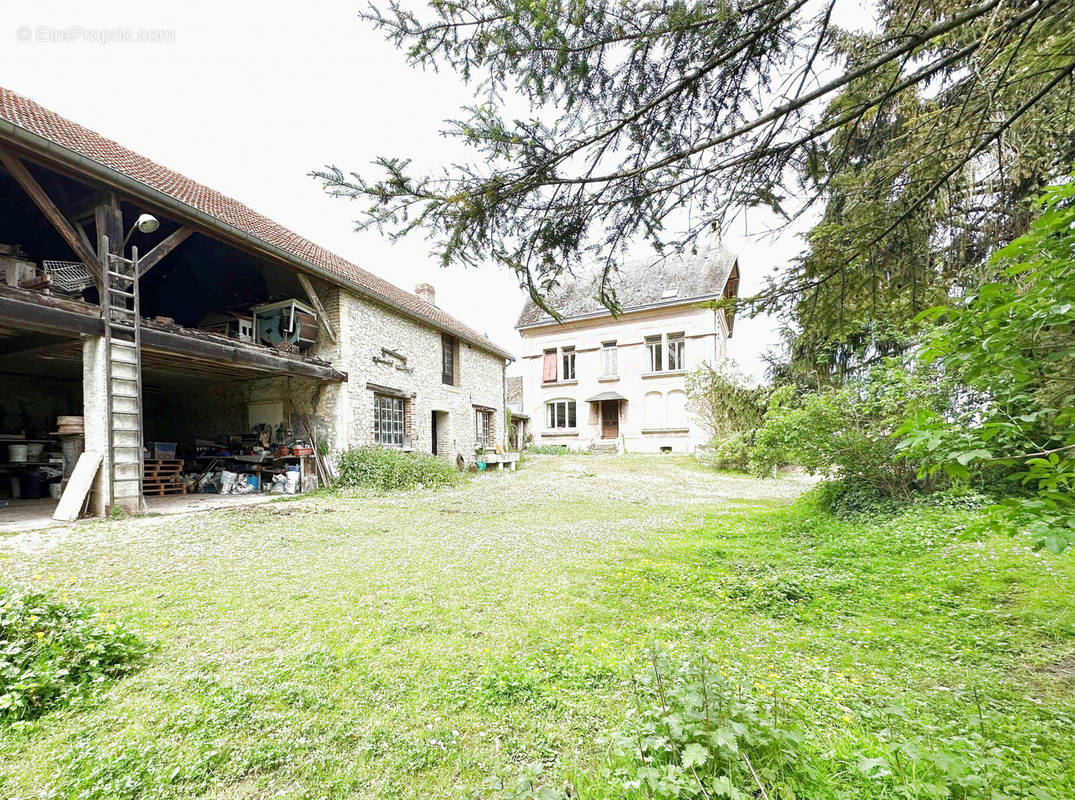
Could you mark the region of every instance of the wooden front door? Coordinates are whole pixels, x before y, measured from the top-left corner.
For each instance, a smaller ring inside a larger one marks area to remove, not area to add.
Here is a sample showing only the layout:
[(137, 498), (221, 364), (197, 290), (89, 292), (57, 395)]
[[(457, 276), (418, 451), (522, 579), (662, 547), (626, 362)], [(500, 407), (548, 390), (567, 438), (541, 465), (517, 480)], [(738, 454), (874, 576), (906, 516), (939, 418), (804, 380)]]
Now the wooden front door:
[(601, 436), (605, 439), (613, 439), (618, 438), (619, 432), (619, 401), (615, 400), (603, 400), (601, 404)]

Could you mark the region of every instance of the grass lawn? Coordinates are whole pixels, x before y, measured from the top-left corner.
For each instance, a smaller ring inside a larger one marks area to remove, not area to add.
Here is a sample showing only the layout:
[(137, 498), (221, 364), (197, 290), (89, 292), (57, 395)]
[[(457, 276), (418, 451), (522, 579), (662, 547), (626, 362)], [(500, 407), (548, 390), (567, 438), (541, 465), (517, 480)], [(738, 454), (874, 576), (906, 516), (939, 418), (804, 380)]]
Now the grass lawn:
[(634, 701), (631, 677), (645, 670), (651, 646), (684, 655), (708, 651), (722, 668), (749, 676), (753, 692), (779, 698), (798, 718), (812, 746), (847, 773), (831, 775), (832, 797), (863, 797), (863, 759), (897, 735), (921, 744), (981, 736), (993, 742), (1012, 797), (1075, 798), (1075, 555), (1034, 554), (1023, 541), (967, 532), (973, 511), (921, 508), (887, 521), (839, 522), (797, 498), (805, 486), (789, 480), (763, 481), (713, 474), (681, 458), (546, 456), (528, 459), (519, 473), (483, 475), (457, 488), (379, 496), (327, 495), (184, 517), (99, 522), (65, 531), (0, 537), (0, 584), (42, 588), (83, 599), (157, 643), (143, 667), (87, 700), (0, 731), (0, 798), (365, 797), (462, 798), (496, 796), (487, 779), (515, 775), (529, 762), (544, 762), (550, 785), (569, 781), (584, 798), (610, 795), (604, 738), (620, 726)]

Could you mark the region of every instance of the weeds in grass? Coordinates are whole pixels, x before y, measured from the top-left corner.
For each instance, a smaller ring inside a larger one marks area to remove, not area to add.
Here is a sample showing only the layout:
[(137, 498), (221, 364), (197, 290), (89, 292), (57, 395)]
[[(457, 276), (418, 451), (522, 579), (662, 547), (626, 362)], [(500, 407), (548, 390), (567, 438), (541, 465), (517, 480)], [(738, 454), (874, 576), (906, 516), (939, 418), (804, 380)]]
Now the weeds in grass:
[(147, 651), (148, 645), (132, 631), (77, 601), (66, 598), (66, 591), (58, 599), (39, 592), (22, 592), (0, 585), (0, 720), (10, 721), (31, 719), (58, 705), (84, 695), (135, 668)]
[[(483, 480), (414, 493), (340, 492), (274, 505), (82, 527), (73, 534), (5, 538), (0, 543), (0, 581), (57, 594), (60, 585), (100, 599), (107, 621), (119, 615), (161, 643), (142, 668), (85, 703), (56, 704), (48, 714), (0, 730), (0, 796), (109, 799), (273, 796), (430, 798), (508, 796), (549, 800), (561, 793), (579, 800), (649, 800), (645, 787), (627, 791), (632, 755), (610, 757), (606, 742), (648, 714), (667, 739), (662, 704), (645, 655), (657, 646), (668, 709), (675, 716), (680, 665), (695, 684), (703, 652), (712, 673), (779, 726), (800, 737), (792, 772), (817, 770), (808, 800), (899, 798), (1075, 798), (1075, 684), (1070, 677), (1075, 641), (1075, 560), (1034, 553), (1022, 542), (983, 528), (973, 499), (838, 520), (812, 495), (789, 505), (802, 484), (715, 475), (686, 457), (535, 458), (504, 491)], [(736, 763), (737, 789), (763, 800), (746, 764)], [(767, 791), (772, 789), (749, 744), (738, 739)], [(631, 687), (638, 674), (643, 716)]]

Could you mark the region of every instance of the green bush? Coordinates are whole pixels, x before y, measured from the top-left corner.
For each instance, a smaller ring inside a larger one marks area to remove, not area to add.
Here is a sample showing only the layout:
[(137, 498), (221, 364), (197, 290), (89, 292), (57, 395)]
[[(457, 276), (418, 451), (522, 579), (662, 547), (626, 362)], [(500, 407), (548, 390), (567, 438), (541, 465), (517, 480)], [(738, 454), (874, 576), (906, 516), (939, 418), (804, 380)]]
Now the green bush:
[(730, 434), (714, 438), (706, 445), (697, 451), (697, 458), (703, 463), (715, 469), (742, 472), (747, 472), (751, 462), (753, 432), (735, 432)]
[(429, 454), (413, 453), (376, 446), (349, 449), (339, 458), (337, 487), (366, 487), (384, 491), (410, 489), (419, 487), (437, 488), (453, 484), (458, 481), (460, 475), (450, 462)]
[(731, 359), (726, 359), (715, 367), (706, 365), (687, 376), (688, 405), (709, 437), (709, 443), (697, 453), (700, 461), (717, 469), (740, 471), (748, 471), (755, 434), (764, 421), (768, 391), (765, 387), (755, 386)]
[(864, 516), (879, 517), (889, 517), (907, 506), (898, 502), (869, 483), (844, 479), (822, 482), (814, 490), (820, 509), (832, 514), (839, 519), (846, 520)]
[(8, 721), (31, 719), (58, 705), (89, 692), (109, 679), (118, 677), (133, 669), (147, 652), (148, 646), (141, 638), (118, 623), (110, 621), (80, 602), (51, 599), (42, 593), (21, 593), (6, 587), (0, 587), (0, 719)]
[(533, 455), (566, 455), (573, 452), (563, 445), (538, 445), (527, 448), (527, 453)]
[(882, 496), (907, 501), (915, 492), (933, 490), (934, 480), (921, 474), (917, 463), (900, 457), (899, 440), (900, 429), (908, 419), (923, 413), (947, 413), (954, 405), (954, 388), (937, 371), (908, 369), (896, 359), (887, 359), (864, 375), (838, 388), (798, 394), (793, 386), (784, 386), (771, 393), (765, 422), (755, 435), (754, 466), (759, 473), (768, 474), (783, 464), (798, 464), (811, 473), (842, 480), (861, 493), (867, 488)]
[(918, 413), (904, 428), (903, 452), (927, 475), (942, 474), (956, 480), (970, 480), (980, 475), (999, 472), (1012, 481), (993, 521), (1009, 530), (1029, 533), (1036, 547), (1058, 553), (1075, 544), (1075, 372), (1075, 284), (1071, 259), (1075, 248), (1075, 180), (1048, 189), (1041, 202), (1041, 213), (1025, 234), (994, 254), (990, 265), (996, 272), (992, 279), (947, 308), (930, 309), (925, 315), (943, 323), (936, 327), (920, 353), (926, 365), (939, 365), (976, 396), (972, 414)]

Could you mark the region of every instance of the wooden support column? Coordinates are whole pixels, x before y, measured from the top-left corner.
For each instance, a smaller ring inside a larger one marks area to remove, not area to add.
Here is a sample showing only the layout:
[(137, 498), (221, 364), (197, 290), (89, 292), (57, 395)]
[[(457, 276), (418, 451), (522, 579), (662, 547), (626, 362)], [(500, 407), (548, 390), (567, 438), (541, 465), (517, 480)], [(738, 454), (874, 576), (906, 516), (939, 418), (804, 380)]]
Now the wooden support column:
[(123, 227), (122, 213), (119, 206), (118, 198), (112, 193), (108, 202), (97, 205), (94, 209), (94, 218), (98, 239), (103, 234), (108, 236), (109, 253), (113, 255), (122, 255), (125, 233)]
[(335, 332), (326, 311), (317, 294), (310, 280), (303, 273), (295, 273), (298, 279), (316, 311), (326, 332), (334, 344), (337, 340)]
[[(21, 161), (10, 151), (0, 146), (0, 161), (35, 203), (53, 226), (60, 234), (93, 276), (99, 287), (102, 286), (102, 268), (93, 250), (89, 248), (69, 221), (62, 213)], [(122, 242), (122, 231), (118, 240)]]

